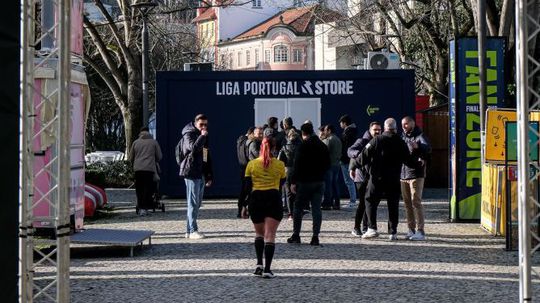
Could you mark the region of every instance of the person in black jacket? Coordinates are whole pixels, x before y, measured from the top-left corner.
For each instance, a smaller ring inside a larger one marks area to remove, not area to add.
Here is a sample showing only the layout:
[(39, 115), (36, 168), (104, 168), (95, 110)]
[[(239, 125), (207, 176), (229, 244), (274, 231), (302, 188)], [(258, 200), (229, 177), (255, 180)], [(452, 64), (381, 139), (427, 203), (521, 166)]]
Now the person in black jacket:
[(392, 118), (387, 118), (384, 123), (384, 133), (372, 139), (365, 147), (360, 157), (360, 164), (369, 166), (370, 177), (368, 182), (366, 198), (366, 209), (368, 217), (368, 230), (361, 238), (372, 238), (378, 236), (377, 227), (377, 209), (383, 194), (387, 199), (389, 217), (388, 230), (390, 235), (389, 240), (397, 240), (397, 229), (399, 217), (400, 177), (402, 164), (407, 162), (409, 158), (409, 151), (406, 144), (397, 133), (396, 128), (396, 121)]
[(213, 180), (205, 180), (205, 177), (211, 177), (212, 173), (208, 144), (208, 119), (204, 114), (200, 114), (195, 117), (194, 122), (190, 122), (182, 129), (182, 138), (181, 151), (183, 160), (181, 161), (179, 175), (184, 178), (186, 186), (187, 218), (187, 225), (186, 238), (195, 239), (201, 239), (205, 237), (198, 229), (197, 220), (199, 208), (201, 207), (204, 190), (205, 185), (210, 186)]
[(297, 194), (294, 208), (293, 219), (293, 235), (286, 241), (289, 243), (301, 243), (300, 235), (302, 220), (303, 205), (311, 202), (313, 222), (313, 233), (310, 245), (319, 245), (319, 235), (322, 221), (321, 206), (322, 197), (324, 192), (324, 177), (326, 172), (330, 167), (330, 156), (327, 148), (323, 142), (314, 134), (313, 125), (310, 123), (304, 123), (301, 127), (303, 141), (298, 148), (291, 176), (291, 191)]
[(246, 189), (244, 174), (245, 176), (245, 169), (249, 160), (249, 152), (248, 145), (246, 144), (249, 139), (253, 137), (254, 127), (250, 127), (245, 134), (241, 135), (237, 140), (237, 158), (238, 158), (241, 183), (240, 193), (237, 206), (238, 206), (237, 218), (241, 218), (242, 207), (249, 194)]
[(278, 155), (278, 159), (285, 163), (287, 179), (283, 187), (287, 198), (287, 202), (288, 218), (292, 219), (293, 215), (296, 196), (290, 189), (291, 183), (291, 175), (294, 165), (294, 161), (298, 147), (301, 143), (301, 139), (299, 137), (297, 132), (293, 129), (289, 129), (287, 136), (287, 142), (281, 149)]
[(341, 138), (342, 143), (341, 170), (343, 178), (349, 194), (350, 199), (347, 208), (351, 211), (356, 205), (356, 190), (355, 185), (349, 174), (349, 168), (350, 160), (347, 154), (348, 148), (355, 142), (358, 137), (358, 131), (356, 126), (349, 115), (343, 115), (339, 120), (340, 126), (343, 130)]
[(424, 215), (422, 203), (422, 195), (426, 170), (426, 162), (430, 160), (431, 152), (431, 146), (419, 127), (415, 123), (414, 118), (407, 116), (401, 120), (403, 130), (402, 137), (408, 147), (411, 154), (411, 162), (409, 165), (405, 164), (402, 166), (401, 177), (401, 191), (403, 198), (406, 211), (407, 221), (409, 230), (407, 236), (411, 240), (425, 240), (424, 223)]
[[(365, 197), (369, 176), (369, 167), (360, 165), (355, 159), (359, 157), (364, 148), (371, 140), (382, 132), (382, 128), (380, 123), (375, 121), (370, 123), (369, 129), (364, 133), (363, 137), (358, 139), (348, 150), (348, 155), (351, 159), (349, 168), (350, 172), (350, 176), (354, 181), (356, 186), (358, 201), (358, 207), (356, 211), (355, 218), (354, 227), (351, 233), (355, 236), (360, 236), (367, 231), (367, 215), (365, 211)], [(362, 225), (362, 230), (360, 230), (360, 225)]]

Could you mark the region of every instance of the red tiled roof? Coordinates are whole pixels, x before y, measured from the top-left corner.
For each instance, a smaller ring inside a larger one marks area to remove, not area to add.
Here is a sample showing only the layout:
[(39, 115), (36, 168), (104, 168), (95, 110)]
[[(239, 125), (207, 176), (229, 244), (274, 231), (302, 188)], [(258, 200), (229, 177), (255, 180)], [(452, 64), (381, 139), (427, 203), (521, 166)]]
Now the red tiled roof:
[(209, 8), (199, 15), (192, 20), (193, 23), (212, 19), (216, 19), (216, 14), (214, 8), (210, 7), (212, 8)]
[(232, 39), (234, 41), (243, 40), (257, 37), (265, 35), (272, 27), (282, 24), (293, 28), (297, 34), (308, 34), (313, 32), (313, 27), (311, 25), (313, 20), (319, 20), (323, 19), (327, 21), (338, 19), (340, 17), (339, 13), (326, 9), (322, 8), (318, 5), (287, 9), (275, 15)]

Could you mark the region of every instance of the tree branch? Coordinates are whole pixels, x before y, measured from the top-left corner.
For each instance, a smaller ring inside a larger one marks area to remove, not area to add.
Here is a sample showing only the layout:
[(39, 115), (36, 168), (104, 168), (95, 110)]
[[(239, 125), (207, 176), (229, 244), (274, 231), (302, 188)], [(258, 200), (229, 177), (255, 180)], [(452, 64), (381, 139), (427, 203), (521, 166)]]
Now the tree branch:
[(120, 101), (126, 101), (117, 83), (113, 77), (111, 77), (109, 72), (103, 68), (98, 64), (88, 55), (84, 54), (82, 59), (99, 74), (101, 78), (106, 83), (113, 95), (115, 100), (119, 107), (123, 108), (127, 105)]

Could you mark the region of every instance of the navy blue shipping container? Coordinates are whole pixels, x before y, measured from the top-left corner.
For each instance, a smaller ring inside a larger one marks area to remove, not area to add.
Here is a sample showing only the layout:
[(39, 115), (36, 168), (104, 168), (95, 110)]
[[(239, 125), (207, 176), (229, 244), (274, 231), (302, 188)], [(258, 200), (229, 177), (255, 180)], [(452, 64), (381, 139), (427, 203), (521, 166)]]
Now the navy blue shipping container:
[(297, 129), (307, 119), (311, 120), (315, 127), (325, 124), (333, 124), (340, 135), (339, 118), (344, 114), (349, 114), (362, 135), (372, 121), (383, 121), (390, 116), (399, 121), (405, 115), (413, 115), (415, 109), (414, 70), (347, 70), (345, 71), (281, 71), (227, 72), (157, 72), (157, 113), (156, 134), (164, 155), (161, 164), (162, 172), (160, 190), (162, 194), (170, 196), (185, 196), (184, 182), (178, 175), (178, 167), (175, 160), (175, 147), (181, 136), (181, 129), (199, 113), (205, 113), (209, 119), (209, 140), (215, 178), (213, 186), (205, 190), (205, 196), (222, 197), (235, 196), (239, 193), (240, 175), (236, 152), (236, 139), (251, 126), (262, 126), (270, 116), (278, 117), (280, 121), (287, 116), (291, 116)]

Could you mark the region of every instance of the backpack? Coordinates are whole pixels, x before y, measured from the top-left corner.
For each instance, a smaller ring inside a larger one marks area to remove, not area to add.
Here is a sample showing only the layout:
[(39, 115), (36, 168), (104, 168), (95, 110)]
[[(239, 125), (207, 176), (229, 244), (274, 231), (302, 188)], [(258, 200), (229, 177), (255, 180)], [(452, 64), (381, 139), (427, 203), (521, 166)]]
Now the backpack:
[(245, 143), (247, 143), (247, 136), (243, 135), (241, 135), (237, 140), (236, 144), (238, 161), (240, 165), (246, 165), (249, 161), (249, 146)]

